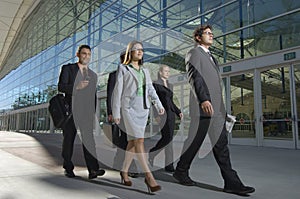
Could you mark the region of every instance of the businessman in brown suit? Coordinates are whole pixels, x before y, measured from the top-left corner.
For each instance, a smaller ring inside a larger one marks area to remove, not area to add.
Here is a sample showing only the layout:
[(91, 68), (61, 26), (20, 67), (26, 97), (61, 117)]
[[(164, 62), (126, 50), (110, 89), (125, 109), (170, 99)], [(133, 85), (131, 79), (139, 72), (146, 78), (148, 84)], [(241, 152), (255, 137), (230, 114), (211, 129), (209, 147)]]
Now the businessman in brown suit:
[(195, 47), (188, 52), (186, 56), (186, 68), (188, 77), (188, 81), (191, 87), (190, 102), (190, 113), (191, 119), (188, 138), (185, 140), (181, 156), (173, 176), (181, 184), (188, 186), (192, 186), (196, 184), (189, 176), (189, 172), (190, 166), (193, 160), (201, 146), (207, 134), (209, 135), (213, 148), (212, 148), (214, 156), (221, 171), (224, 182), (224, 192), (242, 195), (246, 195), (255, 191), (254, 187), (245, 186), (241, 181), (236, 171), (232, 169), (228, 145), (227, 131), (225, 127), (226, 111), (224, 105), (222, 94), (221, 79), (216, 59), (210, 53), (209, 48), (213, 43), (213, 37), (212, 28), (209, 24), (204, 26), (200, 26), (195, 29), (193, 36), (196, 43)]

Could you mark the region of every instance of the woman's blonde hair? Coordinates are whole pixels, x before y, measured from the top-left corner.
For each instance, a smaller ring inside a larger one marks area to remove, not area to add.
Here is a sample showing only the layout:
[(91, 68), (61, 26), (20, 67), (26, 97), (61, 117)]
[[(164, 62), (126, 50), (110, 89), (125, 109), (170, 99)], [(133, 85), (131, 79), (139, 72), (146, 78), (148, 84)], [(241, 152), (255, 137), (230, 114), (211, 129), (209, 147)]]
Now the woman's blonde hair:
[(167, 65), (163, 64), (161, 64), (159, 68), (159, 71), (157, 73), (157, 77), (158, 79), (161, 78), (161, 74), (164, 68), (169, 67), (167, 68), (171, 68)]
[[(135, 46), (133, 45), (140, 44), (143, 48), (143, 44), (139, 41), (133, 40), (135, 41), (131, 41), (127, 46), (125, 56), (123, 63), (124, 65), (125, 63), (127, 65), (131, 63), (132, 59), (132, 54), (131, 56), (132, 48)], [(139, 65), (143, 65), (143, 57), (140, 61), (139, 59)]]

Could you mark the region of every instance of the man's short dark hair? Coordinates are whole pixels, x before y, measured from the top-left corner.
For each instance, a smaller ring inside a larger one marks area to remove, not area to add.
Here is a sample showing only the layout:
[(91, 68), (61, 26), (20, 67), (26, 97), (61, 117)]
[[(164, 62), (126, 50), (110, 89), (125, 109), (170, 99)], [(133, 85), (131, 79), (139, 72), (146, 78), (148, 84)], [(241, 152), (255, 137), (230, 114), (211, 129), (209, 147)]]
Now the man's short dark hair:
[(80, 53), (82, 49), (84, 49), (85, 48), (90, 50), (91, 52), (91, 49), (89, 45), (88, 45), (82, 44), (84, 45), (80, 45), (78, 48), (78, 51), (76, 52)]
[(198, 42), (197, 38), (195, 37), (199, 36), (201, 37), (203, 33), (204, 30), (208, 29), (213, 30), (211, 25), (205, 24), (207, 25), (201, 25), (197, 27), (194, 31), (193, 36), (194, 41)]

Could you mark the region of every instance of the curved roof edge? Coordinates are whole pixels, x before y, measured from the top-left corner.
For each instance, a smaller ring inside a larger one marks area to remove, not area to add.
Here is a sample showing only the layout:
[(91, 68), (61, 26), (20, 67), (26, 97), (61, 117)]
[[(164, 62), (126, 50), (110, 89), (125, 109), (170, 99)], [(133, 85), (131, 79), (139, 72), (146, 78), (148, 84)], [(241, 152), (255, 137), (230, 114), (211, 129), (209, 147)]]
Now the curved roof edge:
[[(15, 38), (19, 32), (20, 28), (22, 24), (38, 4), (39, 4), (40, 0), (25, 0), (17, 1), (19, 0), (9, 1), (2, 1), (0, 0), (0, 27), (1, 25), (0, 34), (0, 74), (2, 70), (3, 72), (3, 62), (4, 64), (6, 58), (13, 43)], [(6, 75), (7, 74), (1, 74), (2, 77)], [(9, 70), (4, 70), (5, 71), (11, 71)]]

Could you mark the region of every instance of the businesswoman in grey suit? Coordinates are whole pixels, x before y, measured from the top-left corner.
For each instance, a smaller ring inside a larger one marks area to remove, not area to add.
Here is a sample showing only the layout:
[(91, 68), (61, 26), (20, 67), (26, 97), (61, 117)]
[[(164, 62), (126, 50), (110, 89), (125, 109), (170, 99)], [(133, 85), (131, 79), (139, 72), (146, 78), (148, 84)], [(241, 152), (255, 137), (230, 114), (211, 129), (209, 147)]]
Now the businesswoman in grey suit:
[[(136, 155), (141, 166), (145, 173), (145, 183), (147, 186), (149, 192), (159, 191), (161, 188), (157, 183), (152, 174), (147, 164), (144, 145), (144, 135), (151, 103), (148, 99), (150, 98), (152, 102), (158, 110), (159, 114), (164, 114), (164, 109), (160, 101), (152, 84), (152, 81), (148, 70), (142, 66), (143, 62), (143, 46), (141, 42), (133, 41), (128, 44), (123, 65), (120, 65), (118, 71), (117, 80), (113, 94), (113, 103), (112, 110), (115, 123), (120, 125), (120, 120), (123, 120), (128, 139), (128, 144), (126, 150), (125, 159), (122, 170), (120, 173), (122, 183), (127, 186), (131, 186), (132, 184), (128, 177), (128, 173), (129, 167), (133, 159), (133, 155)], [(123, 118), (120, 118), (122, 114)]]

